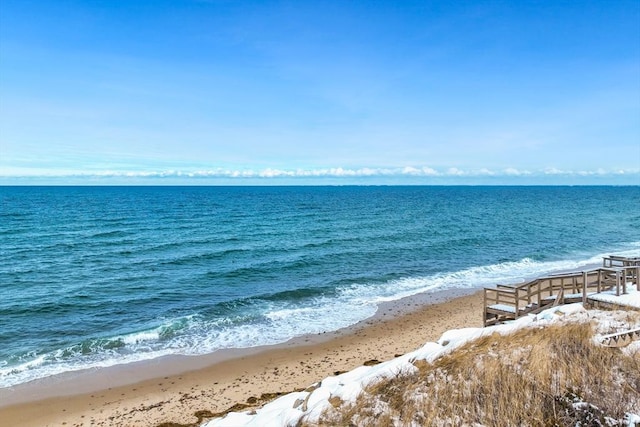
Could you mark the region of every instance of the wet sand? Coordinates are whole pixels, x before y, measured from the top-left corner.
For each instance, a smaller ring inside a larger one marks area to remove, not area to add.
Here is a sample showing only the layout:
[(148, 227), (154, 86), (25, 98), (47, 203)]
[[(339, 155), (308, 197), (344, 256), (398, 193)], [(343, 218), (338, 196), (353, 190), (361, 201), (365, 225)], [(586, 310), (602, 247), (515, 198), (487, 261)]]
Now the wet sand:
[(425, 294), (382, 305), (375, 316), (352, 327), (336, 332), (300, 337), (283, 344), (243, 350), (220, 351), (210, 355), (189, 357), (174, 356), (126, 365), (67, 374), (0, 390), (0, 425), (15, 426), (157, 426), (163, 423), (197, 424), (203, 417), (246, 405), (258, 406), (280, 394), (302, 389), (335, 373), (351, 370), (368, 362), (387, 360), (418, 348), (427, 342), (437, 340), (442, 333), (450, 329), (482, 326), (483, 293), (464, 294), (472, 291), (446, 292)]

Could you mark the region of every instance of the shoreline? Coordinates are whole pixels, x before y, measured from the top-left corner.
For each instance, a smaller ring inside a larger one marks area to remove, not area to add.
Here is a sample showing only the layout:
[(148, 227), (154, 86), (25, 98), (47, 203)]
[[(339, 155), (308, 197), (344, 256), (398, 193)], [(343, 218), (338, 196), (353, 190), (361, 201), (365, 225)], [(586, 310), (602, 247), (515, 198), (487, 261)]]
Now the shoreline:
[(339, 331), (297, 337), (281, 344), (243, 349), (222, 350), (202, 356), (169, 356), (123, 365), (68, 373), (42, 379), (0, 390), (0, 418), (14, 426), (72, 425), (76, 426), (115, 425), (155, 426), (164, 422), (187, 424), (197, 422), (196, 412), (220, 413), (238, 404), (259, 404), (263, 395), (271, 396), (304, 388), (336, 372), (347, 371), (361, 365), (389, 359), (421, 347), (425, 342), (437, 340), (445, 330), (481, 325), (482, 292), (477, 289), (454, 289), (417, 295), (381, 304), (374, 316)]

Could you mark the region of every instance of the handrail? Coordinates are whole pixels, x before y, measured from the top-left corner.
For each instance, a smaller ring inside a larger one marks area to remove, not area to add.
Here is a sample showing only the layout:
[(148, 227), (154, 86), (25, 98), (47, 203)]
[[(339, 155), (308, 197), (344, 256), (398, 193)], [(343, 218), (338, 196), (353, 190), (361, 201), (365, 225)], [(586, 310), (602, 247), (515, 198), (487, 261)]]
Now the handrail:
[(603, 258), (603, 267), (615, 267), (636, 266), (640, 266), (640, 257), (628, 257), (620, 256), (610, 255)]

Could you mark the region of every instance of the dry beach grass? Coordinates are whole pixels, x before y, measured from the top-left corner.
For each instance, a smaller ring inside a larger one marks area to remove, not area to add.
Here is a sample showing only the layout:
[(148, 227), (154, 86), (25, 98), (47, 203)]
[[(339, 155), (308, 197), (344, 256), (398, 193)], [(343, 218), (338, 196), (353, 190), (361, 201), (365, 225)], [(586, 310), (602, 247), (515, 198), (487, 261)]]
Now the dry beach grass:
[[(399, 372), (397, 376), (371, 385), (355, 404), (340, 405), (325, 414), (319, 425), (370, 426), (409, 426), (418, 425), (441, 426), (471, 425), (496, 426), (514, 425), (525, 426), (604, 425), (605, 417), (622, 420), (627, 412), (640, 410), (640, 351), (625, 352), (620, 349), (603, 347), (593, 342), (594, 331), (591, 323), (570, 323), (536, 329), (525, 329), (508, 336), (494, 334), (469, 343), (431, 364), (420, 362), (416, 373)], [(629, 312), (629, 322), (638, 324), (640, 313)]]

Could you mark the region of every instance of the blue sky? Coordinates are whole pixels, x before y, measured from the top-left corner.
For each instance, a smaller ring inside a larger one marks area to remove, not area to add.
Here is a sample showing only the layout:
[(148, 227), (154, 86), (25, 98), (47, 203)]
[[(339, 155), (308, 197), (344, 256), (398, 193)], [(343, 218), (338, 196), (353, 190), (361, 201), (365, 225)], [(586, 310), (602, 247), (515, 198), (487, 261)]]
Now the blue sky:
[(48, 1), (2, 0), (0, 7), (0, 183), (229, 184), (355, 183), (424, 184), (543, 183), (556, 184), (640, 184), (640, 1), (289, 1)]

